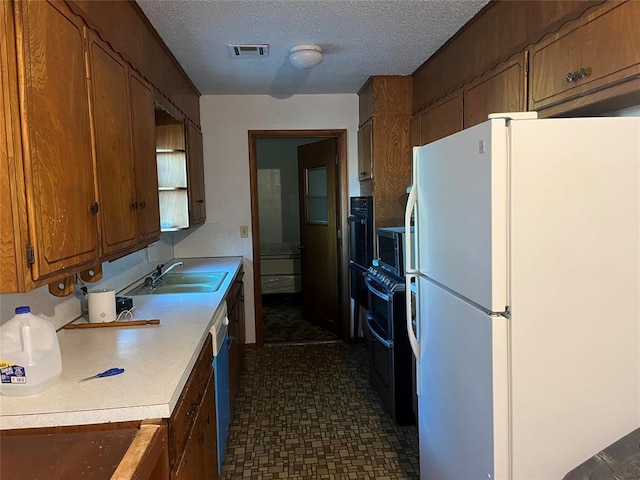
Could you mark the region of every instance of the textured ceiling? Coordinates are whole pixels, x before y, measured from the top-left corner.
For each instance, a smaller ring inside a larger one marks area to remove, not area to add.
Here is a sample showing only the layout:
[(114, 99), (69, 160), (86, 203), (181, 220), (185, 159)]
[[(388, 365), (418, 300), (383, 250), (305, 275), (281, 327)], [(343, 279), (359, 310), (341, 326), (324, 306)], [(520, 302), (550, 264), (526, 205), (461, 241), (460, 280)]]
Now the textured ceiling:
[[(486, 4), (487, 0), (216, 0), (197, 1), (177, 0), (138, 0), (139, 5), (202, 94), (268, 94), (282, 99), (295, 94), (340, 93), (356, 93), (370, 75), (410, 75), (449, 38)], [(290, 48), (302, 43), (315, 43), (321, 45), (325, 53), (324, 61), (312, 70), (297, 70), (286, 59)], [(269, 44), (269, 57), (230, 57), (227, 44)]]

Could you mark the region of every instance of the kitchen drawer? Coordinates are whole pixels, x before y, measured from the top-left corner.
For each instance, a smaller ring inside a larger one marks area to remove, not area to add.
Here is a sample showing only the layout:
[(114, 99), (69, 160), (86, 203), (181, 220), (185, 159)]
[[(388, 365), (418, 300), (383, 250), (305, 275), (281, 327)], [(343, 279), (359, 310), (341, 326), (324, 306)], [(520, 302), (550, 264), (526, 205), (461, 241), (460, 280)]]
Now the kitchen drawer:
[(213, 350), (211, 339), (211, 335), (209, 334), (174, 410), (169, 423), (169, 430), (168, 434), (169, 442), (169, 462), (172, 468), (181, 456), (190, 431), (191, 431), (198, 410), (201, 403), (205, 388), (210, 377), (212, 369)]

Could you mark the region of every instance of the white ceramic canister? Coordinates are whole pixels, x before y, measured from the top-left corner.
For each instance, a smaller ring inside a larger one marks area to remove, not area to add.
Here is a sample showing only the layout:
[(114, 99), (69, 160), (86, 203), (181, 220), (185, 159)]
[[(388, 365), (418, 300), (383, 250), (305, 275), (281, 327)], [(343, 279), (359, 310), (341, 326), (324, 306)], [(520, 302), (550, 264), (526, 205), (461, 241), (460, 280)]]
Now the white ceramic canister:
[(61, 373), (62, 367), (60, 350), (56, 330), (51, 322), (30, 313), (30, 307), (22, 306), (15, 309), (16, 314), (11, 320), (0, 326), (0, 394), (8, 396), (26, 396), (39, 393), (54, 385)]

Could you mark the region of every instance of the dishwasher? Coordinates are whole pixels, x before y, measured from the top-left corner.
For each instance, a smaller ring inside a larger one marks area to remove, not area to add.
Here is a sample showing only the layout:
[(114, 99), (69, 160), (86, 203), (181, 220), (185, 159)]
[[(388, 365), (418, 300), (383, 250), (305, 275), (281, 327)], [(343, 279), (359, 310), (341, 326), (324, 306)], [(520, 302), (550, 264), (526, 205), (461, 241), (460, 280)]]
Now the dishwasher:
[(217, 448), (217, 457), (218, 473), (221, 474), (226, 445), (230, 424), (229, 362), (228, 336), (227, 333), (229, 321), (228, 319), (226, 302), (223, 302), (215, 315), (211, 330), (214, 356), (212, 364), (214, 369), (216, 412)]

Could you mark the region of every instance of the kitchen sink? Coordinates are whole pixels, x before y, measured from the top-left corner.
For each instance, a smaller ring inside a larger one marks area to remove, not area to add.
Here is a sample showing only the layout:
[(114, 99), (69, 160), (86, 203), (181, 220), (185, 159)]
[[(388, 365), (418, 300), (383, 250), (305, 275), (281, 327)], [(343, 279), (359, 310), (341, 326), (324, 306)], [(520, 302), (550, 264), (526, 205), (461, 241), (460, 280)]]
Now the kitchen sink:
[(177, 273), (168, 273), (162, 277), (161, 284), (166, 285), (202, 284), (207, 284), (214, 285), (216, 291), (226, 276), (228, 272), (197, 273)]
[(169, 273), (162, 277), (162, 278), (154, 288), (148, 288), (143, 285), (138, 286), (125, 292), (124, 295), (140, 295), (163, 294), (188, 293), (209, 293), (216, 292), (220, 287), (227, 275), (227, 272), (209, 272), (205, 273)]

